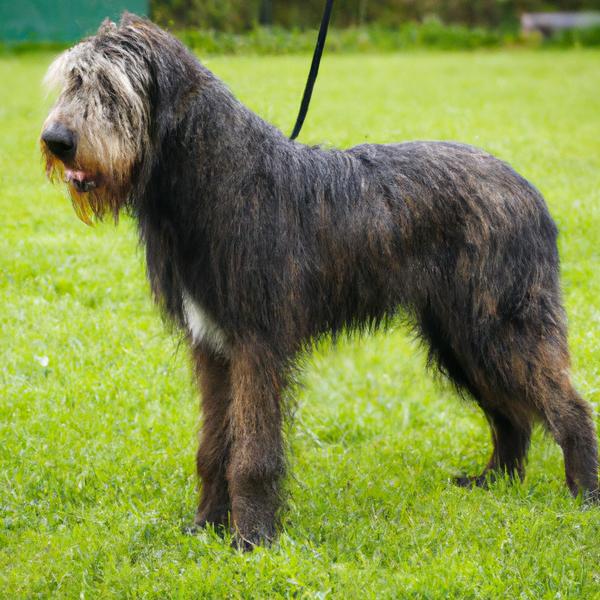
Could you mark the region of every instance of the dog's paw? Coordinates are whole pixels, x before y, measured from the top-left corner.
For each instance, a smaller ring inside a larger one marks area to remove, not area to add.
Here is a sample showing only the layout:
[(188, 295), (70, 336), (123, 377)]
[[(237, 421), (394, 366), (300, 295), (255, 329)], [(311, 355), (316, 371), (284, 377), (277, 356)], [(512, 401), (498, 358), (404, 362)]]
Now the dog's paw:
[(232, 547), (238, 550), (246, 552), (251, 551), (260, 546), (269, 547), (275, 538), (275, 531), (274, 527), (268, 526), (255, 526), (251, 528), (241, 528), (238, 526), (232, 530)]
[(479, 475), (475, 476), (469, 476), (465, 475), (459, 476), (453, 478), (453, 483), (458, 486), (464, 488), (471, 489), (477, 487), (485, 489), (489, 487), (493, 480), (489, 473)]
[(204, 511), (196, 514), (193, 522), (183, 527), (184, 534), (189, 535), (196, 535), (208, 528), (212, 528), (218, 533), (223, 534), (229, 528), (229, 511), (224, 509), (223, 510), (211, 511)]

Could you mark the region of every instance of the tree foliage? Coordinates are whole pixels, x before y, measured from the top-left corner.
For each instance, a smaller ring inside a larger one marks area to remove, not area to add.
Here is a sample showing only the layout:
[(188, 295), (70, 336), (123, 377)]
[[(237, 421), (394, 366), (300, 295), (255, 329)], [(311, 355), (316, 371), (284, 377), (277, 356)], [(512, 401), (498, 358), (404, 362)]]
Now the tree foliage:
[[(372, 0), (337, 0), (334, 11), (333, 24), (338, 27), (376, 24), (385, 27), (397, 27), (410, 21), (420, 22), (430, 17), (436, 17), (445, 23), (492, 27), (515, 27), (522, 12), (591, 10), (598, 7), (598, 0)], [(193, 27), (231, 32), (238, 32), (251, 29), (257, 25), (277, 25), (287, 28), (317, 27), (325, 0), (151, 0), (152, 18), (160, 24), (175, 27)]]

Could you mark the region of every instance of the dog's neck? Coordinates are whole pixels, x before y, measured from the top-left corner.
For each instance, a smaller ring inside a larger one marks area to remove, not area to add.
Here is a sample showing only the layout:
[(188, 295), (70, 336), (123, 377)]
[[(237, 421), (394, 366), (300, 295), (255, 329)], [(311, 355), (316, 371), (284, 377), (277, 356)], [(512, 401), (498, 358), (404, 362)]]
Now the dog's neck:
[[(154, 158), (151, 164), (142, 163), (138, 184), (130, 202), (130, 210), (137, 219), (141, 238), (146, 248), (148, 271), (153, 291), (169, 315), (181, 318), (181, 292), (187, 287), (185, 270), (208, 273), (213, 238), (212, 225), (221, 230), (224, 220), (230, 222), (234, 215), (222, 212), (231, 210), (232, 191), (254, 186), (251, 173), (258, 170), (248, 163), (264, 155), (264, 145), (285, 147), (293, 144), (272, 126), (267, 124), (237, 100), (222, 82), (197, 62), (192, 77), (185, 89), (164, 89), (159, 93), (160, 121), (154, 125), (153, 138), (156, 150), (150, 153)], [(258, 200), (257, 196), (239, 194), (239, 201)], [(204, 284), (210, 287), (212, 282), (204, 280)]]

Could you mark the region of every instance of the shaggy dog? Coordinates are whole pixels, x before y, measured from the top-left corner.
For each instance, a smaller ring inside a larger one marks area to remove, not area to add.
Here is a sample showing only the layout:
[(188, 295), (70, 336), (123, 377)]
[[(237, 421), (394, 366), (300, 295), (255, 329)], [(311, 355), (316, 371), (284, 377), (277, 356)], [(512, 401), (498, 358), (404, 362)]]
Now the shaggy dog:
[(85, 222), (125, 210), (136, 219), (146, 254), (148, 275), (155, 298), (172, 321), (187, 332), (201, 390), (204, 419), (196, 465), (203, 487), (195, 524), (231, 525), (237, 544), (247, 548), (274, 538), (284, 464), (281, 397), (299, 356), (319, 336), (382, 326), (399, 312), (410, 319), (430, 349), (430, 360), (483, 409), (492, 430), (494, 449), (484, 473), (457, 480), (462, 485), (484, 485), (499, 474), (522, 478), (533, 422), (540, 421), (563, 449), (567, 484), (573, 494), (598, 495), (597, 442), (590, 407), (575, 391), (570, 380), (565, 317), (561, 302), (556, 227), (539, 192), (509, 166), (479, 149), (458, 143), (428, 142), (359, 146), (343, 151), (310, 147), (291, 141), (236, 100), (226, 87), (174, 38), (148, 21), (126, 13), (119, 25), (106, 21), (96, 33), (55, 60), (46, 77), (62, 91), (43, 128), (41, 144), (49, 176), (65, 179), (76, 211)]

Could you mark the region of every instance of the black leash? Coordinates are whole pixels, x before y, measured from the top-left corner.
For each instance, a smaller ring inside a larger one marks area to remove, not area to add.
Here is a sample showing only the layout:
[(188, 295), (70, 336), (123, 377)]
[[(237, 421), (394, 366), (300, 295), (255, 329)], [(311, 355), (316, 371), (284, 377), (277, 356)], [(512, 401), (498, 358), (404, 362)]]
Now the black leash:
[(326, 0), (326, 3), (322, 18), (317, 41), (309, 73), (296, 122), (290, 138), (292, 140), (296, 139), (302, 128), (307, 113), (318, 72), (320, 62), (325, 44), (330, 19), (333, 5), (333, 0)]

